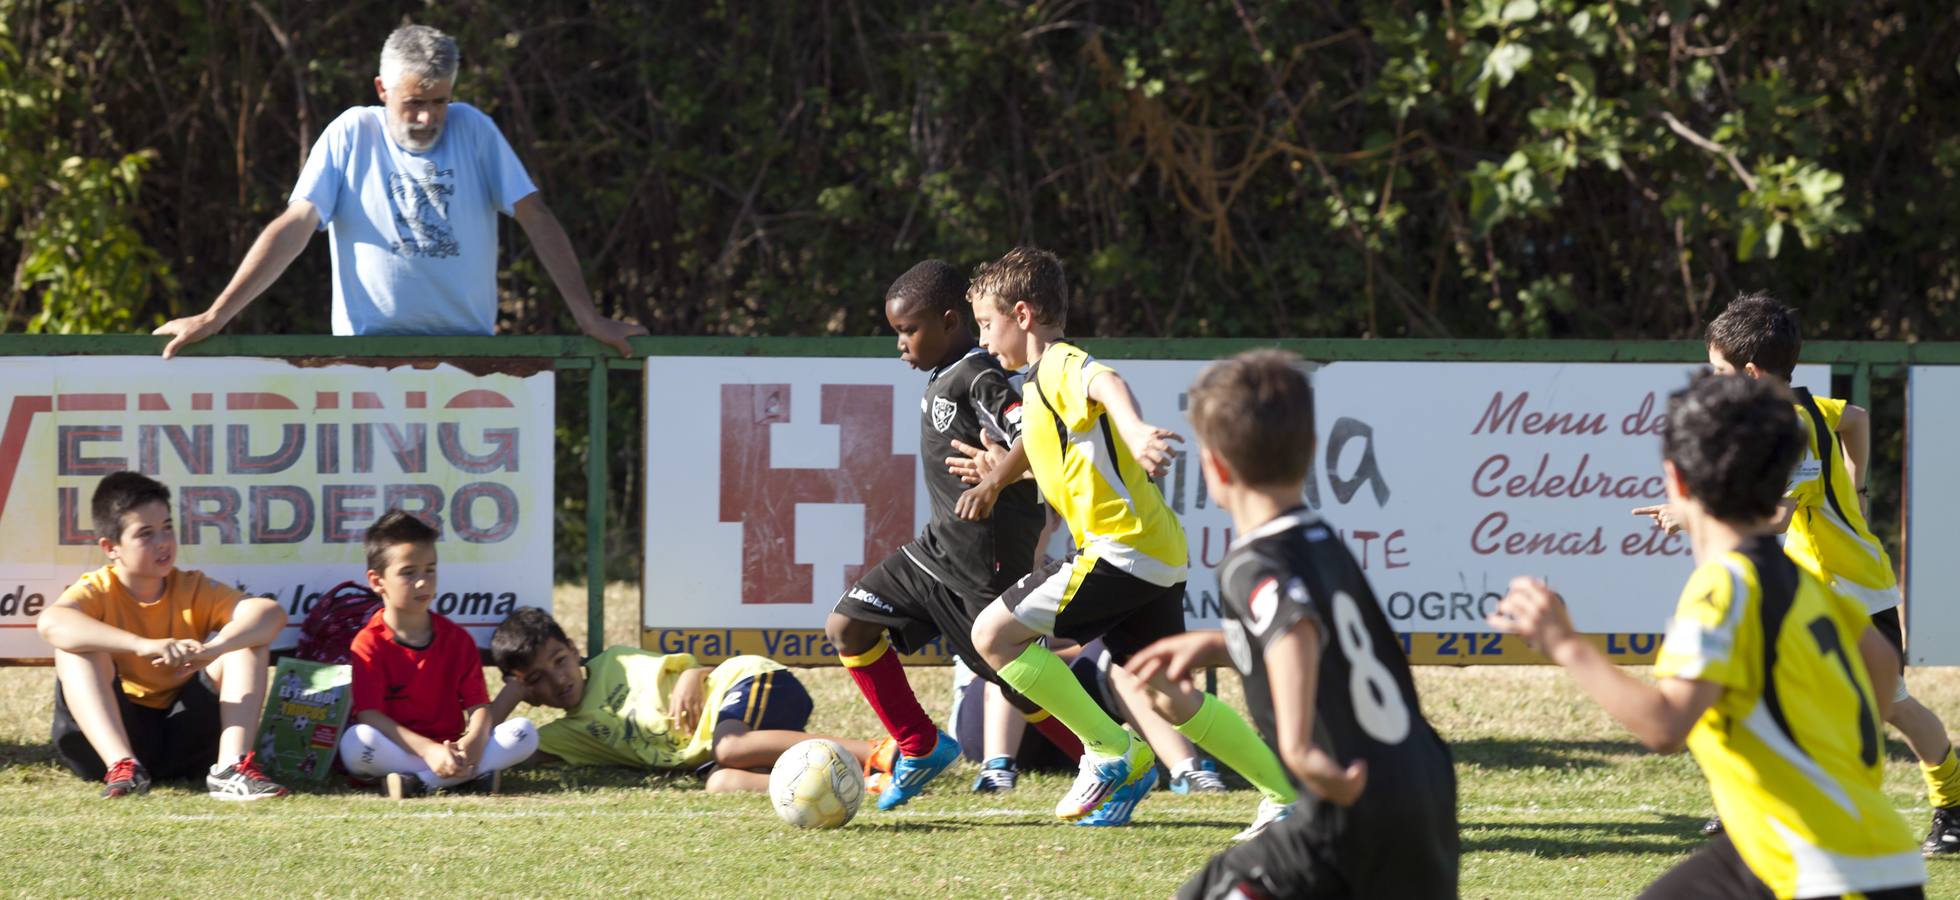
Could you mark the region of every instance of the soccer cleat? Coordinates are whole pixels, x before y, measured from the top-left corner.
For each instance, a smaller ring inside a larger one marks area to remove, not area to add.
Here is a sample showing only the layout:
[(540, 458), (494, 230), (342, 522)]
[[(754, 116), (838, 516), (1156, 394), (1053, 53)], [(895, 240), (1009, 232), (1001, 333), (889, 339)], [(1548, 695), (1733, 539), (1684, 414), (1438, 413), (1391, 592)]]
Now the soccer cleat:
[(1153, 772), (1143, 777), (1128, 782), (1111, 793), (1106, 801), (1088, 816), (1076, 821), (1074, 825), (1093, 827), (1114, 827), (1129, 824), (1138, 803), (1146, 796), (1158, 780)]
[(428, 786), (416, 775), (409, 773), (390, 773), (384, 778), (383, 793), (391, 799), (402, 800), (426, 795), (429, 791)]
[(981, 772), (973, 784), (972, 791), (976, 793), (1006, 793), (1015, 789), (1018, 777), (1018, 770), (1014, 760), (1010, 757), (1002, 756), (987, 760)]
[(871, 750), (864, 766), (864, 773), (867, 778), (879, 773), (887, 775), (892, 773), (900, 753), (895, 739), (887, 735), (871, 742)]
[(1930, 831), (1920, 847), (1924, 856), (1937, 856), (1956, 853), (1960, 853), (1960, 805), (1934, 809)]
[(1145, 741), (1132, 734), (1126, 752), (1119, 756), (1105, 756), (1086, 751), (1082, 757), (1077, 778), (1071, 788), (1057, 804), (1055, 810), (1057, 817), (1070, 821), (1075, 821), (1091, 814), (1119, 789), (1136, 781), (1154, 777), (1154, 755)]
[(1248, 828), (1233, 836), (1232, 841), (1243, 842), (1254, 839), (1274, 825), (1290, 817), (1295, 811), (1295, 804), (1279, 804), (1262, 796), (1255, 818)]
[(270, 780), (255, 764), (256, 751), (247, 754), (236, 763), (215, 774), (208, 774), (206, 779), (209, 796), (217, 800), (247, 802), (289, 795), (288, 789)]
[(147, 793), (152, 782), (146, 768), (133, 758), (124, 758), (116, 763), (109, 769), (104, 778), (105, 786), (101, 794), (102, 798), (117, 798), (132, 795)]
[(1176, 794), (1210, 793), (1227, 791), (1227, 786), (1219, 774), (1216, 763), (1207, 759), (1197, 761), (1197, 766), (1169, 780), (1169, 789)]
[(961, 749), (956, 739), (942, 730), (938, 734), (935, 748), (923, 757), (908, 757), (900, 754), (893, 765), (891, 775), (884, 788), (878, 795), (877, 807), (881, 810), (890, 810), (902, 805), (920, 793), (935, 778), (960, 757)]
[(1700, 833), (1706, 837), (1711, 837), (1722, 834), (1724, 830), (1723, 822), (1719, 816), (1714, 816), (1705, 821), (1700, 828)]

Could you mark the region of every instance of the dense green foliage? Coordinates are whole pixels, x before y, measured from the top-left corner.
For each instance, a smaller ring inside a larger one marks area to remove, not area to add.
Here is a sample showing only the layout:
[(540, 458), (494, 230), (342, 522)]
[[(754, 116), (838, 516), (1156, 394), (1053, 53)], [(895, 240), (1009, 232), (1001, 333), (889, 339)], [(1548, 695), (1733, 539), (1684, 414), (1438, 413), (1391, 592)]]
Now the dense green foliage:
[[(938, 254), (970, 265), (1023, 240), (1061, 251), (1082, 296), (1076, 329), (1101, 334), (1228, 335), (1684, 336), (1738, 288), (1770, 287), (1804, 308), (1816, 337), (1951, 337), (1956, 323), (1960, 134), (1954, 123), (1956, 9), (1948, 3), (1843, 4), (1798, 0), (1738, 4), (1483, 0), (1327, 4), (1271, 1), (846, 3), (455, 3), (419, 12), (461, 39), (466, 67), (458, 93), (498, 119), (573, 235), (604, 304), (663, 333), (876, 333), (878, 288), (916, 258)], [(400, 7), (382, 3), (91, 3), (6, 0), (0, 42), (0, 258), (16, 261), (0, 315), (0, 330), (124, 330), (204, 307), (284, 197), (313, 138), (345, 106), (371, 102), (375, 56)], [(327, 267), (316, 249), (234, 328), (324, 331)], [(508, 330), (570, 327), (521, 235), (507, 233)]]

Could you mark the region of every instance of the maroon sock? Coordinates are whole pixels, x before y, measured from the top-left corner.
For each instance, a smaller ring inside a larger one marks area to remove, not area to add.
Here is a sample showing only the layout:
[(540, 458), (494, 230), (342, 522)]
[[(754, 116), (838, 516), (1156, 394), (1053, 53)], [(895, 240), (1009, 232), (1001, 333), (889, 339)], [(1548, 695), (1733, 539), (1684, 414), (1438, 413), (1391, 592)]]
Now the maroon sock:
[(880, 653), (869, 663), (853, 665), (853, 658), (845, 658), (846, 670), (905, 756), (918, 757), (931, 753), (937, 744), (938, 728), (924, 711), (910, 685), (897, 652), (885, 644), (881, 644)]
[(1084, 752), (1084, 748), (1079, 738), (1058, 718), (1048, 714), (1037, 721), (1029, 723), (1072, 761), (1079, 761)]

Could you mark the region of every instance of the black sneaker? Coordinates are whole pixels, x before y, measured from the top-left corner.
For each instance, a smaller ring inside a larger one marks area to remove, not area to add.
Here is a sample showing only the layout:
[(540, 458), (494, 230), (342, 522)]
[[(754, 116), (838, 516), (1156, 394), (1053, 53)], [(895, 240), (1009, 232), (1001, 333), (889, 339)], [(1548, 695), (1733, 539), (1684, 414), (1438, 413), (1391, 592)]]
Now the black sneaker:
[(976, 793), (1004, 793), (1013, 791), (1017, 785), (1018, 771), (1014, 758), (1004, 756), (988, 759), (972, 786), (972, 791)]
[(383, 784), (383, 794), (391, 799), (400, 800), (424, 796), (430, 791), (427, 786), (417, 775), (406, 773), (389, 773), (385, 778)]
[(1921, 846), (1922, 854), (1929, 857), (1956, 853), (1960, 851), (1960, 805), (1934, 809), (1930, 831)]
[(1700, 830), (1701, 834), (1706, 837), (1713, 837), (1722, 834), (1725, 830), (1722, 821), (1718, 815), (1710, 818), (1703, 823)]
[(239, 762), (216, 774), (207, 775), (207, 786), (210, 797), (221, 800), (246, 802), (285, 796), (289, 793), (288, 789), (270, 780), (255, 764), (256, 752), (246, 754)]
[(151, 779), (146, 769), (139, 762), (132, 758), (125, 758), (115, 763), (104, 776), (105, 787), (100, 795), (104, 798), (116, 798), (147, 793), (151, 785)]

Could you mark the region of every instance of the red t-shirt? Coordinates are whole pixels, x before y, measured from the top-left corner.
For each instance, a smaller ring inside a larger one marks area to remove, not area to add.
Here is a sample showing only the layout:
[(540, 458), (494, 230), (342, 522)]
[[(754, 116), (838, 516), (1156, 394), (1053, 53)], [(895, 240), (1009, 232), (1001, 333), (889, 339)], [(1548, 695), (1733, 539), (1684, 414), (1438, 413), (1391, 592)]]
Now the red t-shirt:
[(464, 711), (490, 702), (478, 650), (469, 633), (441, 615), (431, 613), (432, 637), (428, 646), (417, 649), (397, 642), (384, 620), (384, 611), (378, 610), (351, 642), (353, 683), (350, 718), (365, 710), (377, 710), (402, 726), (436, 742), (458, 739), (466, 727)]

